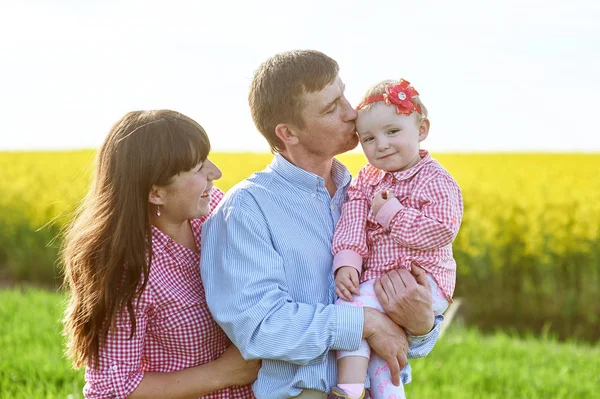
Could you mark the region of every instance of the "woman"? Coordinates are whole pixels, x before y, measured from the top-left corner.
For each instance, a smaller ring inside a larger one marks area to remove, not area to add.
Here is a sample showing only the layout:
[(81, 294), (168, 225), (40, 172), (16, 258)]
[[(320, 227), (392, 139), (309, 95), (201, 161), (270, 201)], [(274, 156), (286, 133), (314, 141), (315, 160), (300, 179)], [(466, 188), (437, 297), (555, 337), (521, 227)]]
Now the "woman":
[(64, 320), (69, 352), (76, 367), (86, 366), (84, 394), (86, 398), (172, 398), (253, 398), (249, 384), (256, 379), (260, 362), (244, 360), (212, 318), (208, 310), (200, 277), (199, 259), (201, 228), (203, 222), (224, 194), (213, 186), (213, 181), (221, 177), (221, 171), (207, 159), (211, 145), (203, 128), (193, 120), (177, 112), (162, 110), (131, 112), (122, 117), (112, 128), (99, 151), (93, 184), (77, 216), (67, 232), (62, 257), (70, 297)]

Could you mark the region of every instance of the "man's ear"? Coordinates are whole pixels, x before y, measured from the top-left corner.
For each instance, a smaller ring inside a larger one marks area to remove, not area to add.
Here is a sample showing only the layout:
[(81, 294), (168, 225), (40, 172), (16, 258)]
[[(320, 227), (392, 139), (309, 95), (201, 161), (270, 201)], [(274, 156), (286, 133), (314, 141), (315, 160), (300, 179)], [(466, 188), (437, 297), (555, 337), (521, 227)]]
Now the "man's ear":
[(275, 128), (275, 132), (277, 136), (282, 142), (286, 148), (298, 144), (298, 138), (295, 132), (295, 128), (292, 125), (284, 123), (280, 123)]
[(419, 141), (422, 141), (426, 139), (428, 135), (430, 127), (430, 123), (429, 119), (424, 119), (421, 123), (419, 127)]
[(153, 185), (151, 190), (149, 194), (149, 202), (154, 205), (163, 205), (164, 203), (164, 199), (166, 194), (166, 190), (164, 188), (154, 185)]

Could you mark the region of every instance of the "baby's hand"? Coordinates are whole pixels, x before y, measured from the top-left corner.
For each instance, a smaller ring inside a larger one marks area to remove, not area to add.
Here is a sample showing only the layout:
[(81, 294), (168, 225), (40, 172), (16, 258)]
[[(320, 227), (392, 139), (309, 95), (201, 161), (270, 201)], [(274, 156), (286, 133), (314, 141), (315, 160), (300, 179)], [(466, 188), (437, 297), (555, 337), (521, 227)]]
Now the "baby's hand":
[(335, 280), (336, 282), (336, 293), (338, 297), (344, 300), (349, 302), (353, 300), (352, 294), (356, 295), (360, 294), (358, 289), (359, 283), (359, 275), (358, 271), (354, 267), (348, 266), (341, 266), (336, 272)]
[(379, 211), (384, 204), (388, 201), (394, 197), (391, 191), (387, 190), (383, 190), (375, 194), (375, 195), (372, 202), (372, 212), (375, 217)]

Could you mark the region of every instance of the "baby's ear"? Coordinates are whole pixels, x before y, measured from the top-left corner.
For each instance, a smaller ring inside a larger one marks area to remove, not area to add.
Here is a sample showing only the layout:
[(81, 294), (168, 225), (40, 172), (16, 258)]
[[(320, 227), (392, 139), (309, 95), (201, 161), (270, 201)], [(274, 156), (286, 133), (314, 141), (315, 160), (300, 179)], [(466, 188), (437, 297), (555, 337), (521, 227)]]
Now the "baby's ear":
[(420, 124), (419, 127), (419, 141), (422, 141), (426, 139), (428, 135), (430, 127), (430, 123), (429, 119), (425, 118)]

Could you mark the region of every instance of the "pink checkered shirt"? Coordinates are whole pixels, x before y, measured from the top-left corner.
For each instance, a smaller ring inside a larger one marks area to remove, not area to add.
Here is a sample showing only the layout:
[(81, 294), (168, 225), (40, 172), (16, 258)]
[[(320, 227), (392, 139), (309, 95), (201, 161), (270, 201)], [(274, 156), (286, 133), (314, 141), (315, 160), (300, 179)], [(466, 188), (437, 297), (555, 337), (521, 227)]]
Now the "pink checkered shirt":
[[(347, 200), (342, 209), (342, 215), (335, 229), (332, 248), (334, 256), (334, 271), (343, 266), (353, 266), (361, 273), (361, 282), (380, 277), (392, 270), (400, 268), (410, 269), (413, 262), (430, 273), (450, 301), (454, 292), (456, 276), (456, 264), (452, 254), (452, 242), (457, 235), (462, 218), (463, 206), (461, 190), (450, 174), (435, 160), (431, 158), (427, 151), (420, 150), (420, 163), (407, 170), (398, 172), (385, 172), (368, 165), (361, 169), (348, 190)], [(383, 190), (391, 190), (395, 198), (386, 202), (374, 218), (370, 207), (375, 193)]]
[[(177, 243), (157, 228), (152, 227), (152, 246), (153, 254), (148, 283), (138, 303), (134, 302), (136, 333), (130, 340), (130, 322), (126, 312), (118, 315), (115, 328), (110, 331), (107, 340), (100, 348), (100, 364), (98, 368), (86, 367), (84, 394), (86, 398), (125, 398), (132, 393), (142, 380), (145, 372), (171, 372), (207, 363), (219, 358), (231, 344), (228, 338), (212, 318), (206, 303), (204, 290), (200, 275), (200, 255)], [(236, 399), (254, 398), (250, 386), (228, 388), (204, 396), (205, 398)], [(206, 217), (190, 220), (198, 248), (200, 248), (201, 229)], [(223, 192), (213, 188), (210, 206), (211, 212), (223, 197)]]

